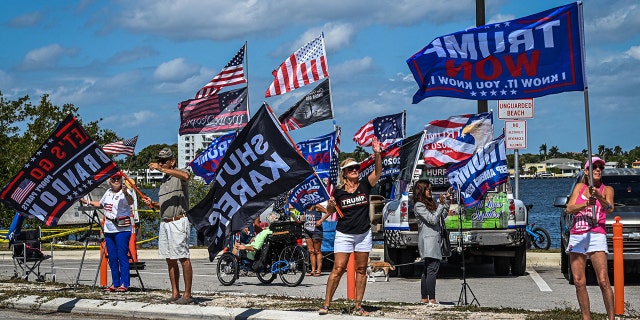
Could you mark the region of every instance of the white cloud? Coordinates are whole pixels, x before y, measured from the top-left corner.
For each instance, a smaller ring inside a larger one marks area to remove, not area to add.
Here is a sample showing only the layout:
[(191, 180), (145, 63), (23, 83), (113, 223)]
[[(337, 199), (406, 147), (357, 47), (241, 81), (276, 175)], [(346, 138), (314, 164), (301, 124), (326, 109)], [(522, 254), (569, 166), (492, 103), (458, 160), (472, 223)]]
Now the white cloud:
[(364, 73), (371, 70), (375, 68), (373, 58), (366, 56), (360, 59), (358, 59), (345, 61), (333, 67), (329, 70), (331, 77), (344, 81), (350, 79), (359, 74)]
[(80, 50), (76, 48), (67, 48), (63, 47), (58, 44), (52, 44), (50, 45), (32, 50), (27, 53), (18, 69), (23, 70), (45, 69), (55, 67), (61, 59), (67, 56), (75, 56)]
[(21, 28), (28, 27), (36, 25), (40, 21), (42, 17), (42, 13), (40, 12), (32, 12), (22, 15), (18, 16), (10, 20), (7, 24), (9, 26), (15, 28)]
[(175, 82), (177, 81), (181, 81), (192, 76), (198, 72), (198, 66), (191, 64), (187, 63), (184, 58), (178, 58), (162, 63), (157, 67), (153, 74), (153, 79), (160, 81), (171, 81)]
[(626, 54), (630, 57), (637, 60), (640, 60), (640, 46), (632, 46), (630, 49), (625, 52), (625, 54)]

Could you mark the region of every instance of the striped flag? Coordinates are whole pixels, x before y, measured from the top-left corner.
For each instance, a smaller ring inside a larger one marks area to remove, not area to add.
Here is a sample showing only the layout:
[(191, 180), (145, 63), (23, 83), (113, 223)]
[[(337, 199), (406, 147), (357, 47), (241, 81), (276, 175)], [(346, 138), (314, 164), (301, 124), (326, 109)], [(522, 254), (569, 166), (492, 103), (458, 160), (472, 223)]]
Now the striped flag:
[(279, 95), (309, 84), (329, 76), (324, 45), (324, 37), (322, 33), (321, 35), (298, 50), (291, 55), (276, 69), (272, 72), (274, 80), (266, 92), (265, 97), (269, 97)]
[(396, 114), (378, 117), (370, 121), (358, 130), (352, 140), (361, 146), (371, 146), (372, 144), (373, 137), (377, 137), (381, 143), (383, 149), (392, 144), (403, 139), (404, 137), (404, 112)]
[(221, 71), (218, 75), (217, 75), (208, 83), (197, 92), (194, 99), (200, 99), (214, 95), (223, 87), (246, 83), (243, 66), (246, 48), (246, 43), (242, 47)]
[(34, 182), (28, 179), (24, 179), (15, 190), (11, 195), (11, 199), (15, 200), (18, 204), (22, 204), (25, 198), (29, 195), (31, 191), (36, 185)]
[(130, 139), (123, 140), (107, 144), (103, 146), (103, 151), (107, 154), (120, 154), (129, 155), (129, 156), (134, 154), (134, 150), (137, 142), (138, 136), (136, 136)]
[(493, 115), (491, 111), (487, 113), (458, 115), (452, 116), (445, 120), (436, 120), (432, 121), (425, 127), (426, 133), (423, 145), (423, 149), (424, 163), (432, 167), (438, 167), (448, 164), (461, 162), (471, 157), (478, 149), (482, 149), (493, 137)]

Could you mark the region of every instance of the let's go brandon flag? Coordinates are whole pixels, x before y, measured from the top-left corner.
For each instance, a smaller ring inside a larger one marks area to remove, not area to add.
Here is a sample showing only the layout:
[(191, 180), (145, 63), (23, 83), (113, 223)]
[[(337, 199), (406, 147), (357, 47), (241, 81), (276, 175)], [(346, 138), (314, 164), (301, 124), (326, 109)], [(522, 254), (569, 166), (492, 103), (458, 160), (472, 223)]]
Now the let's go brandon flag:
[(414, 105), (427, 97), (441, 96), (477, 100), (488, 100), (530, 98), (568, 91), (583, 91), (586, 86), (583, 52), (584, 48), (582, 4), (574, 3), (521, 18), (477, 27), (435, 38), (428, 45), (408, 59), (407, 63), (419, 87), (413, 98)]
[(106, 155), (102, 149), (87, 133), (74, 116), (70, 115), (61, 122), (53, 133), (17, 174), (0, 192), (0, 200), (19, 212), (41, 220), (48, 226), (56, 226), (61, 215), (77, 200), (89, 192), (119, 170), (116, 164)]
[(210, 189), (202, 201), (188, 211), (187, 216), (196, 229), (204, 234), (205, 242), (209, 247), (209, 258), (212, 262), (218, 252), (223, 249), (228, 236), (233, 231), (237, 231), (248, 225), (282, 193), (291, 189), (306, 179), (314, 170), (296, 150), (284, 133), (271, 112), (264, 104), (230, 145), (219, 165)]

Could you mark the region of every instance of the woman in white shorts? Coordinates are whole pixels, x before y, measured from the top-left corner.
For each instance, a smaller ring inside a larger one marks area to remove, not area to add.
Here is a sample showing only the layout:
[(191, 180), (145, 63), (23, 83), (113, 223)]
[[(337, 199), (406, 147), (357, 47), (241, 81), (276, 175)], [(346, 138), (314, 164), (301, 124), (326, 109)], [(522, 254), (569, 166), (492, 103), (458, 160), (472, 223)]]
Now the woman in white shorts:
[[(566, 209), (567, 213), (574, 215), (573, 225), (570, 231), (570, 237), (566, 251), (570, 257), (571, 270), (578, 300), (583, 319), (591, 319), (590, 312), (590, 303), (586, 285), (586, 277), (585, 273), (588, 256), (596, 273), (609, 320), (614, 320), (614, 298), (608, 275), (607, 257), (608, 251), (606, 237), (606, 215), (614, 212), (614, 191), (612, 187), (604, 185), (601, 180), (605, 162), (598, 157), (592, 157), (591, 161), (587, 161), (584, 166), (584, 176), (583, 181), (575, 186)], [(593, 185), (589, 186), (589, 179), (590, 170), (593, 175)]]
[(353, 252), (356, 272), (355, 297), (355, 313), (359, 315), (369, 315), (362, 307), (362, 301), (366, 285), (366, 270), (370, 253), (372, 249), (372, 239), (369, 215), (369, 197), (371, 190), (377, 183), (382, 172), (381, 147), (378, 138), (373, 138), (372, 147), (375, 157), (374, 165), (376, 170), (359, 180), (360, 164), (353, 159), (349, 158), (342, 161), (341, 166), (341, 184), (335, 191), (327, 206), (328, 214), (332, 214), (337, 211), (340, 216), (337, 223), (334, 244), (334, 266), (331, 273), (328, 277), (324, 304), (319, 310), (320, 315), (328, 314), (330, 303), (342, 276), (346, 270), (347, 263)]

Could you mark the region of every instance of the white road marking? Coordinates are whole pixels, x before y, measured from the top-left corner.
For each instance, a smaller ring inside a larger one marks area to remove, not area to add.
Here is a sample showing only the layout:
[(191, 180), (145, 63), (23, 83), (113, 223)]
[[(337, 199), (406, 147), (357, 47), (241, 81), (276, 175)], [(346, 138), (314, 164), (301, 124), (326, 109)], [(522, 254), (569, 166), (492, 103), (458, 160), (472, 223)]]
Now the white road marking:
[(551, 292), (552, 290), (549, 286), (536, 271), (532, 268), (527, 268), (526, 270), (529, 274), (532, 279), (536, 284), (542, 293), (543, 292)]

